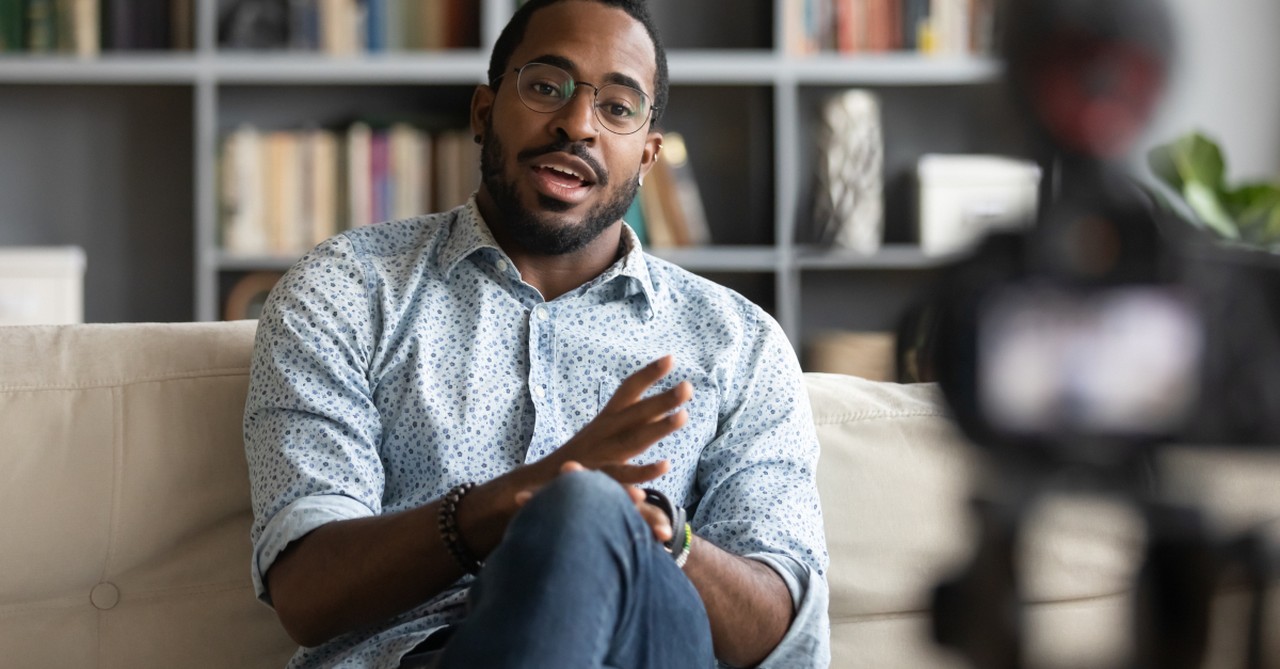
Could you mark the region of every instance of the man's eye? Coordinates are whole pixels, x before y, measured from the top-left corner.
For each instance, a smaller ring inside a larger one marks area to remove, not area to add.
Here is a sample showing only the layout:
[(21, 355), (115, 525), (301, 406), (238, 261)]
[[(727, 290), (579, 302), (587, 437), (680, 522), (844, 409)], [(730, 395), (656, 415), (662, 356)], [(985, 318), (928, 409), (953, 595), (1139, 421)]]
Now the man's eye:
[(636, 115), (635, 107), (625, 102), (617, 101), (601, 101), (598, 106), (601, 111), (613, 117), (622, 118), (629, 118)]
[(532, 82), (529, 87), (533, 93), (541, 97), (556, 98), (560, 97), (561, 91), (561, 87), (548, 82)]

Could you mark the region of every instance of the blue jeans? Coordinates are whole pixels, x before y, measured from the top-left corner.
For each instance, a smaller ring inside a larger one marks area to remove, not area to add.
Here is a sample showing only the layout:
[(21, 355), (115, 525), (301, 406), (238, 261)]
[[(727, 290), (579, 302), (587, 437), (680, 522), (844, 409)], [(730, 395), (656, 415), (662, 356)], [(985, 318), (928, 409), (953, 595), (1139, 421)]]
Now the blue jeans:
[(593, 471), (563, 474), (532, 498), (514, 518), (500, 546), (491, 554), (469, 595), (468, 614), (446, 645), (437, 666), (448, 669), (520, 667), (527, 668), (705, 669), (715, 666), (708, 617), (694, 586), (657, 541), (619, 484), (605, 475)]

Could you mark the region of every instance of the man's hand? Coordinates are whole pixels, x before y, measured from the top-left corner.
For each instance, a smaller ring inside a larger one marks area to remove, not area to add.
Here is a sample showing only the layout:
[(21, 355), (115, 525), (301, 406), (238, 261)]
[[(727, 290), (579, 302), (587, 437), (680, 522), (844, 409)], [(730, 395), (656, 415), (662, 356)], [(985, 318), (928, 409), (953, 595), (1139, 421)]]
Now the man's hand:
[(683, 426), (688, 420), (687, 411), (678, 408), (693, 396), (692, 384), (683, 381), (666, 391), (645, 399), (640, 399), (642, 394), (670, 372), (674, 364), (672, 356), (667, 355), (654, 361), (626, 378), (599, 414), (580, 431), (547, 459), (561, 466), (566, 462), (575, 461), (590, 469), (603, 471), (625, 485), (649, 481), (665, 473), (670, 463), (660, 461), (644, 465), (630, 465), (628, 461), (644, 452), (655, 443)]
[[(563, 446), (546, 458), (547, 465), (556, 466), (556, 474), (587, 469), (603, 471), (622, 484), (659, 541), (669, 541), (673, 532), (669, 519), (661, 510), (644, 502), (644, 492), (635, 486), (657, 478), (669, 471), (670, 463), (664, 459), (644, 465), (629, 464), (629, 460), (643, 453), (655, 443), (683, 426), (688, 420), (687, 411), (678, 408), (693, 396), (692, 384), (682, 382), (668, 390), (648, 398), (640, 399), (644, 392), (669, 373), (675, 363), (671, 356), (664, 356), (647, 365), (625, 379), (599, 414)], [(547, 480), (539, 485), (522, 490), (516, 494), (516, 504), (523, 505)]]

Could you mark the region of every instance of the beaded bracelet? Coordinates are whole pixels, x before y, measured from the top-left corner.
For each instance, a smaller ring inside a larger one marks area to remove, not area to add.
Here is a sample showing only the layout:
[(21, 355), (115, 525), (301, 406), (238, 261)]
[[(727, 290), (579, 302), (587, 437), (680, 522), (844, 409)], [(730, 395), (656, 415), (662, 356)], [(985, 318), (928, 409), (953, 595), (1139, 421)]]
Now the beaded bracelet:
[(678, 568), (683, 569), (689, 557), (691, 551), (692, 537), (693, 536), (690, 523), (684, 523), (684, 541), (682, 549), (675, 556), (675, 562)]
[(461, 500), (476, 484), (472, 482), (465, 482), (452, 488), (443, 498), (438, 517), (438, 526), (444, 542), (451, 555), (464, 572), (473, 575), (477, 575), (484, 564), (476, 560), (467, 549), (461, 537), (457, 522), (457, 509)]

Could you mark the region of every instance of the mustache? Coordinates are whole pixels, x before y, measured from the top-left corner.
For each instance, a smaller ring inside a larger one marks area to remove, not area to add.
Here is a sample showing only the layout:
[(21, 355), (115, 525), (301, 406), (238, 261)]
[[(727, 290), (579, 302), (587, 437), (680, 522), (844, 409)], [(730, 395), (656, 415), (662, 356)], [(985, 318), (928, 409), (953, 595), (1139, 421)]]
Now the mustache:
[(592, 156), (583, 143), (560, 139), (550, 144), (522, 151), (517, 154), (517, 159), (522, 163), (550, 153), (560, 152), (572, 155), (582, 160), (593, 170), (598, 180), (598, 185), (605, 186), (609, 183), (608, 171)]

